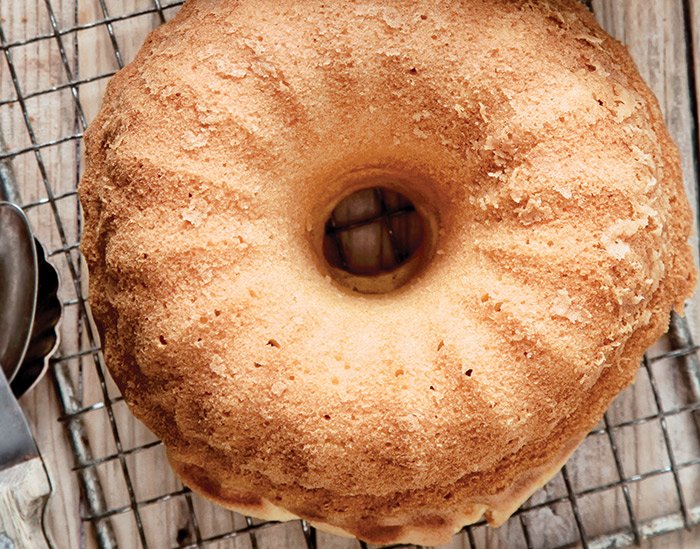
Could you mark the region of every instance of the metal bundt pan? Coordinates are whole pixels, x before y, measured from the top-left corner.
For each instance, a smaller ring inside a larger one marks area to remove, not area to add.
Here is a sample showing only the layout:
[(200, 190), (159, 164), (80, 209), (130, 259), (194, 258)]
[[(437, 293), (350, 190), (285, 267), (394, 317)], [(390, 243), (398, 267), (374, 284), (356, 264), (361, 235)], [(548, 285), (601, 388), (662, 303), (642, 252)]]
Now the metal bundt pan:
[(23, 362), (9, 385), (17, 399), (34, 387), (43, 376), (48, 367), (50, 358), (58, 348), (60, 337), (59, 332), (60, 320), (62, 316), (62, 304), (57, 294), (59, 286), (59, 276), (52, 264), (47, 261), (45, 250), (39, 241), (35, 238), (37, 254), (38, 274), (38, 291), (33, 328), (29, 343)]
[[(58, 296), (59, 276), (54, 266), (47, 261), (46, 253), (41, 243), (35, 238), (38, 272), (38, 284), (36, 306), (33, 327), (26, 353), (21, 365), (10, 379), (10, 385), (14, 395), (18, 398), (35, 386), (47, 370), (51, 356), (55, 353), (59, 344), (59, 326), (62, 315), (62, 304)], [(20, 200), (15, 178), (10, 165), (8, 161), (0, 161), (0, 199), (19, 204)], [(0, 150), (4, 150), (4, 143), (0, 136)]]

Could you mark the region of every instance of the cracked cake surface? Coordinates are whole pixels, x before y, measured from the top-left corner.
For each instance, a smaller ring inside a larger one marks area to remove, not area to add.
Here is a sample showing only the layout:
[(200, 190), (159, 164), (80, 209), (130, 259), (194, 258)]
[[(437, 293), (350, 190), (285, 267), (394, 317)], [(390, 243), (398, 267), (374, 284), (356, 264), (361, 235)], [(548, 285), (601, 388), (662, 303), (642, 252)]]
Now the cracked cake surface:
[[(100, 113), (86, 132), (86, 169), (78, 190), (86, 219), (81, 248), (90, 271), (90, 305), (102, 339), (106, 363), (133, 413), (165, 442), (171, 464), (189, 487), (225, 506), (263, 518), (304, 518), (321, 527), (375, 542), (443, 543), (460, 527), (483, 517), (498, 525), (553, 474), (602, 415), (612, 398), (633, 380), (644, 350), (666, 331), (670, 310), (679, 310), (695, 286), (695, 271), (688, 242), (692, 218), (684, 193), (678, 153), (666, 130), (656, 101), (624, 49), (574, 0), (526, 1), (243, 1), (189, 0), (174, 19), (152, 32), (134, 61), (110, 80)], [(424, 267), (394, 291), (355, 295), (338, 284), (318, 254), (326, 206), (349, 192), (344, 173), (389, 173), (434, 216), (434, 248)]]

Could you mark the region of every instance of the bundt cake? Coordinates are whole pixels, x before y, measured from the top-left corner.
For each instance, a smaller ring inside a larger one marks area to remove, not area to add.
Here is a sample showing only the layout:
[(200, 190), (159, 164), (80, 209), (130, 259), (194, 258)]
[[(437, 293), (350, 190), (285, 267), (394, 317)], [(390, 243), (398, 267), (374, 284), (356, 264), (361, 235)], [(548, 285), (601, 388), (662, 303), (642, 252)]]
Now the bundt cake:
[[(305, 518), (319, 527), (376, 542), (442, 543), (464, 525), (482, 518), (497, 526), (557, 471), (602, 414), (613, 397), (633, 380), (644, 350), (666, 331), (671, 309), (679, 310), (694, 287), (695, 271), (688, 242), (691, 224), (678, 158), (656, 102), (622, 46), (601, 30), (588, 10), (574, 0), (260, 1), (189, 0), (174, 19), (151, 33), (136, 59), (110, 80), (100, 113), (85, 134), (86, 166), (79, 190), (85, 218), (82, 248), (90, 273), (90, 302), (109, 368), (133, 413), (164, 441), (174, 469), (189, 487), (229, 508), (267, 519)], [(421, 243), (399, 267), (382, 273), (350, 272), (325, 252), (329, 218), (339, 202), (354, 192), (382, 187), (407, 199), (421, 223)]]

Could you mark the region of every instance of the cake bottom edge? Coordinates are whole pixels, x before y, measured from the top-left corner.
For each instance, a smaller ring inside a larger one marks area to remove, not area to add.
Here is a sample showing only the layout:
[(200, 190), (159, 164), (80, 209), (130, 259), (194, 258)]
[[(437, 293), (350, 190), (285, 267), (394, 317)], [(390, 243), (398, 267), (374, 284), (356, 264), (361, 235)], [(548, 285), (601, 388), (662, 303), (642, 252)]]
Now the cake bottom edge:
[[(225, 491), (221, 489), (219, 483), (211, 479), (204, 469), (196, 465), (181, 461), (168, 451), (168, 457), (172, 467), (183, 483), (196, 493), (232, 511), (263, 520), (281, 522), (303, 519), (317, 529), (340, 536), (358, 538), (370, 543), (385, 544), (403, 543), (433, 546), (449, 543), (452, 536), (463, 528), (484, 519), (495, 528), (506, 522), (529, 497), (553, 478), (562, 468), (588, 433), (578, 432), (567, 441), (553, 459), (542, 465), (529, 469), (515, 479), (508, 489), (498, 494), (481, 497), (473, 497), (462, 505), (464, 512), (444, 512), (439, 515), (442, 520), (429, 520), (422, 524), (416, 524), (415, 513), (401, 521), (395, 516), (384, 523), (369, 525), (362, 523), (344, 528), (332, 525), (317, 518), (301, 516), (247, 490), (238, 491), (227, 483)], [(435, 517), (435, 510), (429, 510), (430, 517)]]

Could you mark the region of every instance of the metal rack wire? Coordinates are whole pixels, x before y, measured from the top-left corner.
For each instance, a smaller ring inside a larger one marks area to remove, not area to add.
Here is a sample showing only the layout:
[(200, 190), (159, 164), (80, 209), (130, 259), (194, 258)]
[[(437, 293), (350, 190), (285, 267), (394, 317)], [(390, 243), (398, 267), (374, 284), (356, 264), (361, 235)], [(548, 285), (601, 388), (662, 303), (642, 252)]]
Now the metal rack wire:
[[(102, 28), (108, 35), (117, 69), (127, 62), (115, 26), (146, 15), (164, 23), (182, 2), (152, 1), (142, 9), (111, 16), (107, 0), (93, 0), (101, 16), (92, 21), (79, 23), (77, 2), (70, 24), (62, 24), (57, 16), (53, 0), (43, 0), (50, 30), (32, 36), (9, 40), (0, 21), (0, 49), (15, 95), (0, 98), (0, 107), (18, 108), (30, 143), (13, 149), (13, 135), (4, 135), (9, 150), (0, 150), (0, 162), (9, 164), (26, 155), (33, 156), (45, 196), (22, 204), (27, 212), (41, 210), (41, 215), (52, 216), (59, 245), (48, 254), (67, 274), (64, 306), (74, 311), (72, 329), (77, 335), (75, 349), (63, 347), (61, 356), (53, 360), (51, 372), (63, 413), (59, 419), (63, 423), (73, 452), (75, 472), (81, 484), (85, 510), (82, 520), (92, 525), (100, 548), (117, 547), (113, 519), (127, 515), (132, 517), (142, 547), (148, 547), (146, 510), (173, 500), (184, 500), (188, 515), (186, 526), (177, 532), (178, 547), (202, 547), (247, 537), (250, 547), (257, 549), (257, 535), (270, 528), (301, 528), (303, 541), (309, 549), (317, 546), (317, 532), (304, 521), (285, 525), (246, 518), (240, 526), (213, 534), (201, 530), (193, 493), (183, 487), (145, 498), (138, 495), (128, 461), (161, 445), (156, 439), (128, 448), (124, 443), (114, 409), (124, 400), (111, 387), (94, 327), (88, 321), (78, 248), (80, 227), (76, 191), (80, 168), (80, 141), (88, 119), (80, 96), (83, 86), (110, 78), (114, 70), (81, 78), (78, 60), (78, 32)], [(685, 320), (673, 315), (668, 350), (644, 358), (640, 375), (647, 380), (647, 387), (654, 409), (620, 420), (607, 412), (602, 423), (587, 438), (608, 446), (612, 456), (614, 478), (581, 488), (570, 462), (550, 486), (516, 512), (508, 525), (520, 528), (519, 544), (529, 548), (549, 545), (542, 533), (541, 511), (560, 509), (572, 531), (568, 544), (589, 547), (617, 547), (638, 543), (643, 539), (700, 524), (700, 505), (688, 503), (684, 472), (700, 466), (700, 363)], [(42, 42), (53, 43), (60, 55), (63, 81), (48, 88), (26, 91), (14, 57), (20, 47)], [(631, 474), (619, 440), (626, 429), (658, 424), (667, 463)], [(66, 91), (72, 97), (73, 130), (47, 140), (41, 137), (27, 103), (53, 93)], [(622, 526), (603, 533), (591, 533), (582, 501), (588, 498), (615, 492), (622, 499), (626, 517)], [(642, 520), (631, 494), (646, 480), (671, 477), (671, 495), (676, 500), (671, 512)], [(46, 150), (63, 145), (71, 146), (75, 159), (69, 188), (56, 192), (60, 187), (45, 160)], [(112, 452), (94, 457), (86, 418), (95, 411), (104, 411), (114, 446)], [(122, 506), (109, 503), (97, 469), (106, 464), (115, 464), (123, 477), (128, 499)], [(692, 416), (697, 429), (687, 447), (698, 448), (697, 454), (679, 456), (676, 435), (670, 424), (678, 417)], [(658, 366), (678, 372), (684, 397), (668, 404), (667, 394), (658, 380)], [(89, 369), (99, 387), (98, 398), (90, 403), (84, 399), (82, 381)], [(481, 547), (483, 522), (464, 529), (469, 547)], [(382, 208), (384, 223), (389, 214)]]

